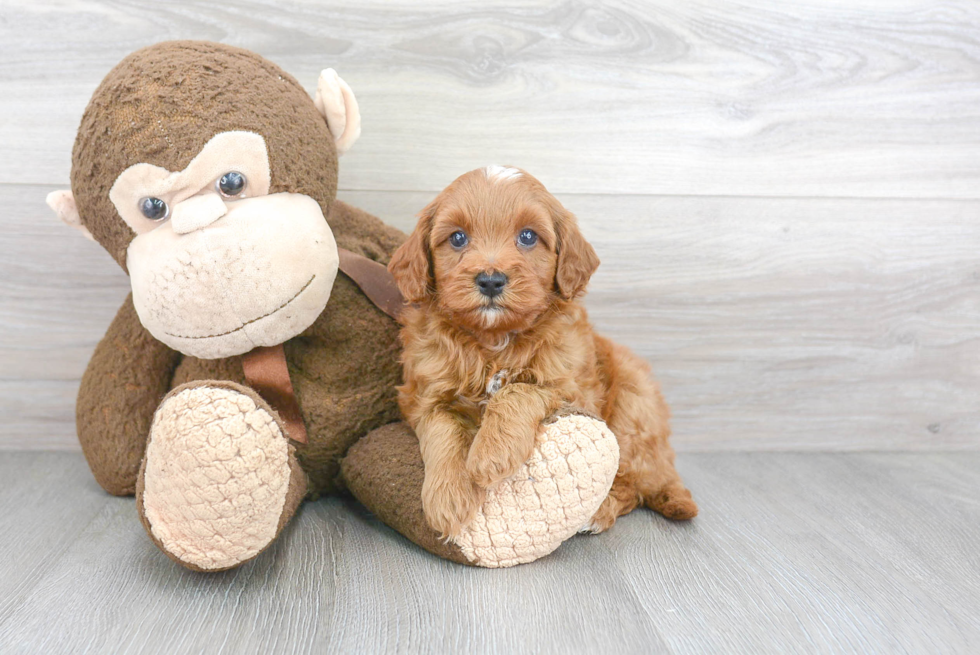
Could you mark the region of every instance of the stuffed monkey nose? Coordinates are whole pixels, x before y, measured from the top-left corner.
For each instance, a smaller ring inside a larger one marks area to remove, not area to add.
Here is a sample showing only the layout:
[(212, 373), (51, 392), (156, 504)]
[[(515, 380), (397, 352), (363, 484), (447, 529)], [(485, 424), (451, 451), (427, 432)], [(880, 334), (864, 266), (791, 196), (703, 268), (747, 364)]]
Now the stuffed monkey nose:
[(177, 204), (173, 207), (171, 219), (171, 226), (174, 232), (181, 234), (186, 234), (207, 226), (219, 219), (227, 213), (227, 206), (217, 194), (208, 193), (189, 198)]

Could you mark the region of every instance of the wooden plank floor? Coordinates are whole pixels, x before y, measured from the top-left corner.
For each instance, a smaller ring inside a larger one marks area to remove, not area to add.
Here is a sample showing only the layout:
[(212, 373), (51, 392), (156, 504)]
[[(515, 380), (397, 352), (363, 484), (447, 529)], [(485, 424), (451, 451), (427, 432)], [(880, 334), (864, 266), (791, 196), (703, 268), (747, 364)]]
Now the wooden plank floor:
[(208, 653), (397, 652), (535, 653), (856, 652), (971, 653), (980, 647), (980, 454), (830, 454), (716, 453), (683, 455), (678, 465), (702, 506), (702, 515), (689, 524), (672, 524), (643, 509), (623, 518), (606, 535), (574, 537), (550, 557), (532, 564), (501, 571), (471, 569), (430, 557), (376, 521), (352, 501), (332, 498), (310, 503), (272, 549), (239, 570), (213, 575), (194, 574), (172, 563), (150, 543), (138, 521), (132, 499), (108, 497), (95, 486), (79, 453), (2, 453), (0, 457), (0, 550), (5, 555), (0, 586), (0, 653)]

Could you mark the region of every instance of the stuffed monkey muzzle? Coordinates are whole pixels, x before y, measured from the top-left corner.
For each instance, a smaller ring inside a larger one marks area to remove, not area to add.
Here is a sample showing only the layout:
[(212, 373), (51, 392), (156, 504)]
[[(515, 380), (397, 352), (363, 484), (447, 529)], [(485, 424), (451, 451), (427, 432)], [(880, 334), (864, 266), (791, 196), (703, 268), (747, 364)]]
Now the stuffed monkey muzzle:
[(144, 327), (157, 339), (174, 349), (194, 357), (213, 359), (243, 354), (257, 347), (279, 345), (309, 327), (325, 309), (340, 262), (336, 242), (318, 203), (307, 195), (282, 192), (269, 195), (271, 173), (265, 141), (260, 134), (231, 130), (212, 137), (184, 169), (175, 173), (149, 163), (136, 163), (121, 173), (108, 193), (118, 213), (137, 235), (128, 246), (126, 263), (131, 277), (134, 305)]
[(173, 221), (154, 230), (137, 236), (127, 249), (135, 308), (143, 325), (156, 338), (176, 350), (195, 357), (211, 359), (240, 355), (260, 346), (274, 346), (294, 337), (312, 324), (326, 308), (338, 268), (338, 253), (334, 237), (316, 202), (304, 195), (282, 193), (222, 203), (227, 211), (215, 221), (181, 234), (178, 219), (182, 206), (203, 197), (198, 195), (175, 206)]

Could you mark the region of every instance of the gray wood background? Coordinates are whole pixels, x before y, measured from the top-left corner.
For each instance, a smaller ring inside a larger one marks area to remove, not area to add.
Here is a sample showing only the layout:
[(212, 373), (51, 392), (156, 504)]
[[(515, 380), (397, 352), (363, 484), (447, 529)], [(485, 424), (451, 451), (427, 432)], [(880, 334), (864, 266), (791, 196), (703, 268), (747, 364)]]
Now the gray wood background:
[(74, 131), (89, 96), (104, 74), (128, 52), (152, 42), (175, 38), (214, 39), (255, 50), (285, 67), (312, 90), (321, 67), (336, 67), (355, 90), (363, 112), (364, 135), (342, 162), (340, 196), (407, 230), (424, 203), (458, 174), (488, 163), (520, 164), (544, 181), (580, 219), (603, 260), (586, 300), (598, 327), (651, 360), (674, 410), (677, 450), (960, 450), (980, 446), (980, 5), (967, 1), (682, 2), (309, 2), (133, 2), (0, 3), (0, 397), (0, 449), (75, 449), (72, 403), (83, 366), (126, 292), (127, 279), (104, 252), (60, 224), (42, 203), (47, 191), (67, 185)]
[[(607, 652), (615, 653), (980, 652), (980, 105), (980, 3), (973, 1), (870, 0), (625, 2), (480, 0), (157, 2), (147, 0), (0, 2), (0, 451), (0, 546), (0, 653)], [(673, 409), (678, 467), (703, 509), (693, 522), (674, 525), (646, 511), (635, 511), (602, 536), (573, 538), (547, 559), (506, 571), (473, 570), (438, 560), (401, 539), (347, 499), (310, 502), (271, 549), (239, 570), (205, 577), (180, 569), (156, 550), (137, 521), (132, 499), (107, 497), (94, 483), (81, 455), (77, 452), (72, 405), (86, 360), (127, 292), (127, 279), (105, 253), (58, 222), (43, 203), (47, 192), (67, 185), (74, 131), (90, 94), (109, 69), (134, 48), (173, 38), (212, 39), (250, 48), (278, 62), (312, 90), (320, 68), (334, 66), (354, 88), (363, 111), (364, 135), (342, 162), (341, 197), (408, 231), (419, 208), (458, 174), (489, 163), (520, 165), (541, 178), (577, 216), (603, 260), (586, 301), (599, 328), (652, 361)]]

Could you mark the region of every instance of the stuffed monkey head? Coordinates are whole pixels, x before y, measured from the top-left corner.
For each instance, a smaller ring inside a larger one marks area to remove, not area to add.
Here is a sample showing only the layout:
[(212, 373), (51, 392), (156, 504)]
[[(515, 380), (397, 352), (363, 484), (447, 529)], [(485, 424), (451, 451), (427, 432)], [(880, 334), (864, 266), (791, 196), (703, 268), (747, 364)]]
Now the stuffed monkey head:
[(336, 196), (337, 158), (360, 134), (360, 118), (351, 89), (329, 68), (321, 74), (315, 101), (288, 73), (252, 52), (215, 43), (179, 41), (154, 45), (131, 54), (112, 70), (95, 92), (83, 116), (73, 151), (70, 191), (52, 192), (47, 201), (62, 219), (102, 245), (130, 275), (134, 304), (142, 324), (154, 337), (182, 353), (201, 358), (222, 358), (244, 353), (257, 346), (277, 345), (302, 332), (324, 311), (338, 268), (338, 249), (325, 218)]

